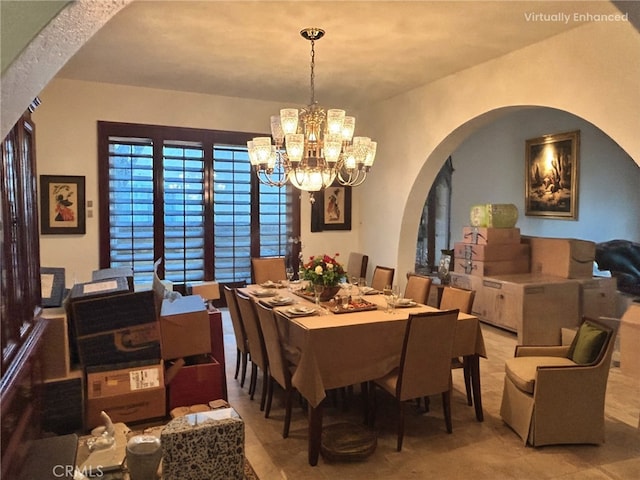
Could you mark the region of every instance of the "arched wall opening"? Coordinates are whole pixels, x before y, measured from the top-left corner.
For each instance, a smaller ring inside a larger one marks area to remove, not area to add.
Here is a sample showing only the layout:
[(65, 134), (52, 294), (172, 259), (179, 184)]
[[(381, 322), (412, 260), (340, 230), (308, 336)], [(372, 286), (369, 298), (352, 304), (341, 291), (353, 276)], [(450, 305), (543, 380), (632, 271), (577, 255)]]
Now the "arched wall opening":
[[(445, 137), (427, 157), (409, 191), (399, 234), (398, 263), (400, 271), (411, 271), (414, 264), (419, 222), (426, 198), (436, 174), (448, 156), (452, 156), (454, 169), (451, 244), (462, 239), (462, 226), (469, 224), (469, 206), (479, 203), (514, 203), (519, 209), (518, 226), (524, 235), (589, 238), (597, 242), (613, 239), (608, 235), (616, 235), (640, 242), (640, 227), (637, 223), (637, 213), (640, 209), (640, 170), (631, 158), (598, 126), (569, 112), (548, 107), (526, 105), (495, 108), (461, 124)], [(578, 161), (578, 219), (574, 221), (524, 216), (525, 139), (544, 135), (578, 129), (581, 133), (582, 146)]]

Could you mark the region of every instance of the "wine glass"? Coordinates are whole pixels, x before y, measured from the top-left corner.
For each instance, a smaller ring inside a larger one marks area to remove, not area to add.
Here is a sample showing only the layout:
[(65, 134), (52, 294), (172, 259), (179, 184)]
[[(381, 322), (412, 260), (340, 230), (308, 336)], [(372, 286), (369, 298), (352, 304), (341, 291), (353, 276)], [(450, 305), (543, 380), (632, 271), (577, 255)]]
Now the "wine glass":
[(366, 294), (366, 290), (367, 284), (366, 278), (362, 277), (360, 277), (358, 283), (360, 298), (361, 302), (363, 300), (362, 296)]
[(392, 311), (395, 311), (395, 308), (399, 301), (400, 300), (402, 299), (403, 295), (399, 288), (397, 284), (392, 286)]
[(286, 270), (287, 283), (287, 287), (290, 291), (291, 287), (291, 282), (293, 278), (294, 274), (294, 269), (291, 267), (287, 267)]
[(320, 297), (322, 293), (324, 290), (324, 285), (320, 284), (314, 284), (314, 289), (315, 301), (316, 305), (320, 306)]
[(389, 313), (391, 312), (391, 307), (393, 303), (393, 290), (391, 285), (385, 285), (383, 289), (383, 294), (385, 298), (387, 305), (386, 312)]

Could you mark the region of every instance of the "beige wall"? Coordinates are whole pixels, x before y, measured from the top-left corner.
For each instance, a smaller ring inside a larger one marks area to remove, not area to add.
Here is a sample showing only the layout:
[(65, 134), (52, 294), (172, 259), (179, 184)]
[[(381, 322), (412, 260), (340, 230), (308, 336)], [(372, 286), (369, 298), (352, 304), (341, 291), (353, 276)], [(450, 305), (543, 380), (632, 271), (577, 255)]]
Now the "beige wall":
[[(620, 145), (636, 163), (640, 165), (640, 125), (636, 107), (640, 104), (640, 36), (629, 24), (615, 23), (586, 25), (527, 48), (417, 89), (371, 107), (358, 115), (359, 128), (378, 140), (379, 150), (374, 169), (367, 182), (354, 190), (353, 231), (309, 233), (309, 212), (305, 193), (303, 200), (302, 237), (305, 256), (323, 252), (347, 254), (352, 250), (362, 251), (370, 255), (370, 265), (381, 264), (397, 267), (399, 279), (413, 266), (418, 220), (427, 192), (443, 160), (475, 130), (512, 110), (531, 105), (548, 106), (571, 112), (593, 123)], [(36, 111), (38, 170), (40, 174), (71, 174), (87, 176), (87, 198), (96, 204), (96, 120), (136, 122), (249, 131), (267, 131), (268, 116), (281, 106), (265, 102), (69, 81), (54, 81), (42, 93), (43, 105)], [(42, 265), (67, 267), (69, 281), (86, 281), (98, 264), (97, 218), (87, 221), (87, 234), (82, 237), (41, 236)]]
[(374, 263), (396, 266), (401, 273), (413, 269), (418, 222), (428, 191), (442, 163), (464, 140), (471, 132), (515, 108), (534, 105), (552, 107), (570, 112), (594, 124), (613, 139), (640, 166), (640, 116), (636, 107), (640, 104), (640, 34), (629, 24), (600, 24), (587, 25), (417, 89), (374, 106), (364, 113), (361, 126), (378, 140), (378, 154), (375, 166), (376, 174), (356, 192), (361, 205), (362, 227), (359, 232), (359, 241)]

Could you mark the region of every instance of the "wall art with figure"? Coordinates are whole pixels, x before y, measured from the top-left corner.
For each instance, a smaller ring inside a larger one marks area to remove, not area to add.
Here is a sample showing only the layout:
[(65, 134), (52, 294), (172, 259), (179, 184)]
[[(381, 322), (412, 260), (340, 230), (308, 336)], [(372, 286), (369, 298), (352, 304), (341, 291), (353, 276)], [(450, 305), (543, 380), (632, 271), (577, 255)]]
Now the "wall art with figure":
[(579, 131), (558, 134), (548, 135), (526, 141), (525, 215), (530, 216), (540, 216), (563, 219), (577, 220), (578, 193)]
[(79, 176), (60, 176), (40, 175), (41, 219), (41, 234), (85, 234), (85, 223), (85, 177)]
[(312, 205), (311, 226), (311, 232), (317, 232), (327, 230), (351, 230), (351, 187), (340, 185), (335, 183), (321, 191), (314, 194), (314, 201)]

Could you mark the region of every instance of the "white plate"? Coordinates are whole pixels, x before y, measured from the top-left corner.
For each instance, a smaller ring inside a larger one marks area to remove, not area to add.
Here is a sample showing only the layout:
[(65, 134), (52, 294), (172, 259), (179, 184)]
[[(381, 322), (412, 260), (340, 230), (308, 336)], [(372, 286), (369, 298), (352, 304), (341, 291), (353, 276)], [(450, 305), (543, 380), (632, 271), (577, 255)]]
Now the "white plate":
[(268, 281), (261, 284), (260, 285), (261, 287), (268, 288), (275, 288), (279, 285), (278, 284), (272, 281)]
[(309, 307), (299, 306), (301, 307), (292, 307), (287, 309), (286, 312), (295, 315), (307, 315), (315, 312), (315, 308)]
[(293, 301), (294, 300), (290, 297), (282, 297), (276, 296), (269, 300), (268, 302), (274, 305), (282, 306), (283, 305), (288, 305), (292, 303)]
[(396, 303), (396, 307), (399, 308), (412, 307), (417, 305), (417, 303), (413, 301), (409, 300), (401, 300)]
[(371, 294), (375, 292), (377, 293), (376, 290), (371, 287), (361, 287), (360, 290), (361, 290), (363, 294)]
[(276, 294), (274, 290), (270, 289), (260, 289), (252, 291), (253, 295), (259, 297), (268, 297), (275, 296)]

